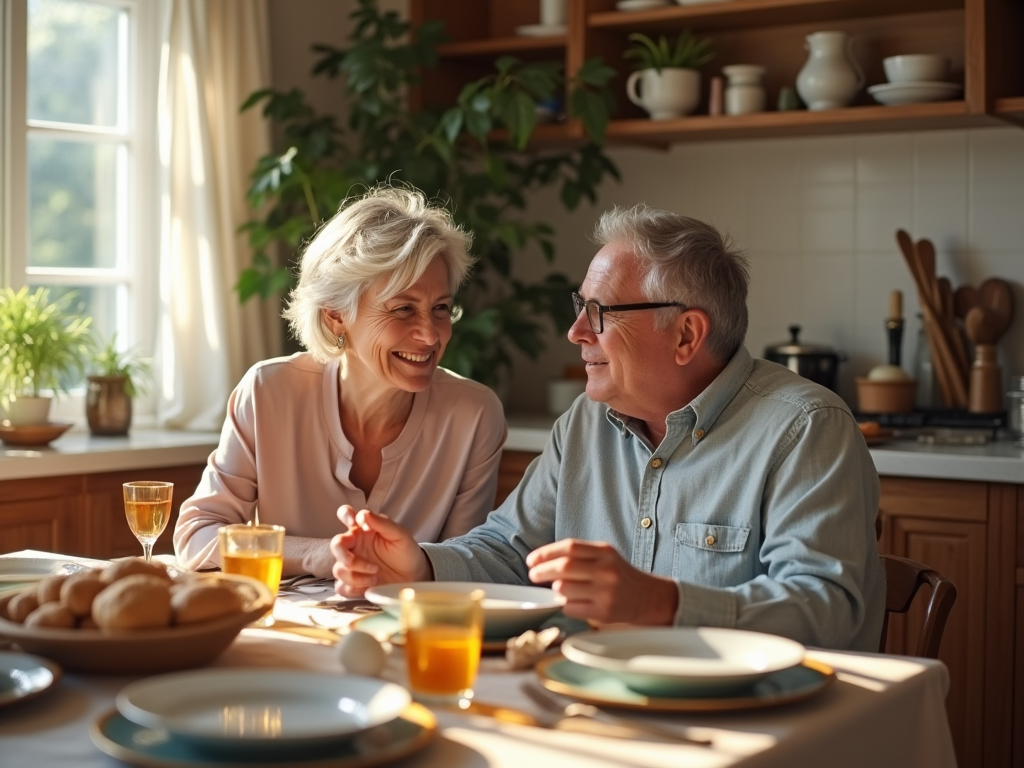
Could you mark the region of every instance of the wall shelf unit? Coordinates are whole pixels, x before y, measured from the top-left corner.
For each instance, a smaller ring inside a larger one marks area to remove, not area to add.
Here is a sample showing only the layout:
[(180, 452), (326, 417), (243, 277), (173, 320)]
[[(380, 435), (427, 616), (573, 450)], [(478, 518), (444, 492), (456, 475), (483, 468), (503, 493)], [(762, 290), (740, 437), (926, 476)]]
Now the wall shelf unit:
[[(493, 61), (507, 54), (528, 61), (556, 61), (571, 75), (590, 57), (599, 56), (619, 74), (610, 84), (618, 102), (608, 129), (608, 143), (665, 146), (678, 142), (891, 131), (953, 129), (1024, 123), (1024, 73), (1014, 47), (1024, 36), (1024, 3), (1013, 0), (727, 0), (630, 12), (615, 10), (615, 0), (568, 0), (567, 34), (544, 37), (517, 36), (516, 27), (538, 23), (538, 2), (512, 3), (496, 0), (467, 3), (456, 0), (411, 0), (410, 13), (413, 25), (432, 19), (444, 20), (451, 41), (440, 47), (438, 68), (424, 73), (423, 83), (411, 97), (412, 108), (451, 105), (463, 85), (493, 72)], [(866, 86), (885, 82), (881, 59), (895, 54), (923, 52), (944, 54), (951, 62), (950, 81), (964, 84), (961, 100), (894, 106), (877, 105), (864, 89), (851, 107), (823, 112), (773, 110), (780, 88), (793, 85), (806, 59), (805, 36), (821, 29), (839, 29), (852, 34), (854, 55), (864, 70)], [(716, 59), (702, 70), (704, 100), (691, 117), (654, 122), (625, 98), (624, 85), (631, 67), (622, 56), (631, 32), (672, 35), (686, 28), (714, 39)], [(708, 82), (724, 65), (751, 62), (768, 67), (765, 82), (770, 110), (756, 115), (711, 117), (707, 113)], [(539, 126), (532, 143), (539, 148), (585, 140), (581, 125), (571, 122)]]

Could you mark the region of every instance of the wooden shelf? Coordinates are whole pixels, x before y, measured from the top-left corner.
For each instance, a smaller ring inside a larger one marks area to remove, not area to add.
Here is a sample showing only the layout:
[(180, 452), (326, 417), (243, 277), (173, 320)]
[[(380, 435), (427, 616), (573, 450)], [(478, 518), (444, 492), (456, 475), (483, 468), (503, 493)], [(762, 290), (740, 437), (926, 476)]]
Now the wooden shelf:
[(754, 28), (770, 26), (825, 22), (856, 18), (875, 17), (964, 8), (961, 0), (811, 0), (730, 0), (726, 2), (701, 3), (685, 6), (672, 6), (637, 12), (599, 12), (588, 14), (587, 26), (597, 29), (638, 31), (681, 28), (687, 26), (693, 26), (703, 31), (710, 31), (733, 28)]
[(445, 44), (438, 47), (438, 55), (442, 58), (450, 59), (457, 58), (493, 57), (521, 52), (549, 51), (560, 56), (564, 54), (567, 38), (564, 34), (554, 36), (533, 37), (519, 36), (468, 40)]
[(834, 110), (771, 112), (739, 116), (712, 116), (700, 115), (660, 121), (645, 119), (615, 120), (610, 123), (607, 134), (609, 143), (665, 145), (677, 142), (746, 139), (786, 136), (818, 135), (976, 127), (999, 124), (992, 116), (970, 114), (963, 100), (920, 104), (889, 106), (860, 106)]
[(1024, 96), (1013, 97), (997, 99), (995, 105), (996, 114), (1018, 123), (1024, 123)]

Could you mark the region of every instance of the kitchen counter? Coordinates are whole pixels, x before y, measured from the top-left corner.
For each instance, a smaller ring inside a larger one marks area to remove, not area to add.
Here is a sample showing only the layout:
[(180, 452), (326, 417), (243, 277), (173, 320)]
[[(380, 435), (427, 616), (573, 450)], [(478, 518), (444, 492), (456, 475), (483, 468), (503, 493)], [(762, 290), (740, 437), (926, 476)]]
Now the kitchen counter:
[[(127, 437), (93, 437), (86, 431), (68, 433), (44, 448), (17, 448), (6, 446), (0, 448), (0, 480), (55, 476), (185, 465), (204, 463), (217, 444), (220, 435), (215, 432), (186, 432), (152, 429), (134, 429)], [(869, 449), (879, 475), (1024, 484), (1024, 449), (1009, 442), (1000, 441), (978, 446), (950, 446), (921, 444), (911, 439), (899, 439)], [(509, 430), (505, 448), (511, 451), (540, 452), (546, 444), (555, 417), (540, 415), (512, 415), (508, 418)]]

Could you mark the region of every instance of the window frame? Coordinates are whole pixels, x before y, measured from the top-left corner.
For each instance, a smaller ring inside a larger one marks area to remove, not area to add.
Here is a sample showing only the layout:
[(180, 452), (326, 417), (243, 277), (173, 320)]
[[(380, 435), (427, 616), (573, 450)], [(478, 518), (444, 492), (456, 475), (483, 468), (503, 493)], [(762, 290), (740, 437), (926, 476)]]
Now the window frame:
[[(158, 87), (161, 62), (160, 17), (163, 3), (146, 0), (81, 0), (128, 11), (128, 39), (125, 60), (127, 83), (127, 110), (122, 125), (99, 129), (78, 128), (27, 119), (27, 31), (28, 0), (0, 0), (0, 53), (0, 80), (5, 95), (0, 100), (0, 257), (0, 283), (17, 289), (29, 283), (43, 285), (125, 286), (128, 298), (116, 309), (119, 347), (132, 347), (145, 357), (154, 356), (158, 323), (160, 228), (160, 167), (158, 149)], [(125, 260), (111, 268), (40, 268), (27, 265), (29, 226), (27, 160), (29, 135), (45, 135), (88, 142), (113, 138), (127, 147), (125, 203), (117, 212), (127, 218), (116, 227), (120, 235), (126, 225)], [(84, 387), (55, 402), (52, 417), (84, 423)], [(136, 422), (143, 423), (154, 420), (154, 397), (136, 400)]]

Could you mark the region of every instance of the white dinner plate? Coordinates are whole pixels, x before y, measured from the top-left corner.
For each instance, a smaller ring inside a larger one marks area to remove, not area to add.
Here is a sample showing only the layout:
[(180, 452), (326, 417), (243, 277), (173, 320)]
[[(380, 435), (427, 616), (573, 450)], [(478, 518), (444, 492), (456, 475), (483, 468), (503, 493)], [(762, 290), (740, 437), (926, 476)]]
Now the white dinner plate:
[(396, 719), (410, 703), (410, 694), (404, 687), (377, 679), (347, 674), (260, 669), (226, 669), (177, 673), (148, 678), (127, 685), (116, 697), (117, 710), (126, 718), (145, 727), (162, 729), (175, 737), (209, 751), (236, 754), (243, 750), (252, 753), (283, 752), (293, 748), (327, 744)]
[(88, 569), (88, 567), (69, 560), (44, 558), (0, 557), (0, 583), (11, 582), (21, 583), (41, 580), (47, 576), (62, 573), (70, 573)]
[(879, 102), (886, 105), (895, 105), (931, 102), (951, 99), (958, 95), (963, 87), (955, 83), (933, 82), (908, 82), (906, 83), (887, 83), (871, 86), (866, 90)]
[(62, 672), (61, 668), (53, 662), (34, 655), (11, 652), (0, 652), (0, 706), (8, 704), (39, 694), (51, 687), (60, 679)]
[(563, 642), (562, 652), (566, 658), (581, 665), (600, 669), (620, 677), (631, 689), (653, 696), (688, 696), (717, 694), (740, 689), (773, 672), (801, 664), (805, 654), (804, 646), (792, 640), (768, 634), (721, 628), (693, 627), (658, 627), (652, 628), (580, 633)]
[(663, 7), (670, 5), (670, 0), (621, 0), (614, 5), (616, 9), (622, 11), (637, 11)]
[(477, 582), (413, 582), (378, 586), (366, 590), (365, 598), (380, 606), (391, 615), (400, 617), (399, 593), (406, 588), (427, 591), (443, 591), (467, 593), (479, 589), (485, 592), (483, 603), (486, 636), (507, 638), (538, 627), (562, 608), (562, 602), (551, 589), (539, 587)]
[(554, 36), (565, 35), (567, 32), (567, 25), (561, 25), (529, 24), (516, 27), (516, 34), (522, 36), (535, 37)]

